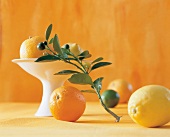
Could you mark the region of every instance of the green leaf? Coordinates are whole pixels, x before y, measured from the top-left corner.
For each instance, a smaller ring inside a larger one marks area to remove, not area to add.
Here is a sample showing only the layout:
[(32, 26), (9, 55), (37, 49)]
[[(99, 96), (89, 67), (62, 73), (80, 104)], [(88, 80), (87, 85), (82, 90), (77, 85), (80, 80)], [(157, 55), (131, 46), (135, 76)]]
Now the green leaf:
[(92, 93), (97, 93), (93, 90), (89, 89), (90, 90), (81, 90), (81, 92)]
[(69, 49), (61, 48), (62, 52), (68, 55), (71, 55)]
[(82, 52), (79, 56), (86, 58), (92, 57), (90, 56), (92, 55), (88, 53), (90, 52), (86, 50)]
[(69, 79), (68, 78), (69, 82), (76, 84), (87, 85), (88, 84), (93, 85), (93, 83), (91, 77), (87, 74), (81, 73), (77, 73), (79, 74), (73, 74)]
[(52, 61), (56, 60), (60, 60), (60, 58), (56, 56), (52, 55), (48, 54), (50, 55), (47, 55), (40, 57), (36, 60), (34, 61), (37, 62), (44, 61), (48, 61), (52, 60)]
[(60, 45), (58, 39), (58, 35), (57, 37), (56, 33), (53, 39), (53, 47), (55, 51), (59, 54), (63, 56), (62, 49), (61, 51)]
[(103, 77), (101, 77), (97, 79), (93, 82), (94, 86), (99, 93), (102, 87), (102, 83)]
[(107, 62), (99, 62), (95, 64), (94, 64), (91, 69), (91, 71), (100, 67), (106, 66), (111, 64), (113, 63)]
[(63, 55), (64, 58), (67, 59), (68, 59), (68, 55), (70, 55), (70, 53), (68, 49), (62, 48), (61, 48)]
[(50, 39), (49, 44), (52, 44), (53, 42), (53, 38), (51, 38), (51, 41)]
[(100, 61), (103, 60), (103, 57), (100, 57), (96, 59), (92, 62), (92, 64)]
[(47, 29), (46, 32), (45, 37), (46, 35), (46, 37), (47, 42), (49, 38), (52, 30), (52, 24), (50, 24)]
[(65, 48), (61, 48), (64, 58), (68, 60), (75, 60), (76, 62), (76, 59), (69, 56), (70, 54), (71, 56), (70, 50)]
[(65, 75), (72, 74), (79, 73), (81, 72), (70, 70), (65, 70), (61, 71), (57, 73), (53, 74), (56, 75)]

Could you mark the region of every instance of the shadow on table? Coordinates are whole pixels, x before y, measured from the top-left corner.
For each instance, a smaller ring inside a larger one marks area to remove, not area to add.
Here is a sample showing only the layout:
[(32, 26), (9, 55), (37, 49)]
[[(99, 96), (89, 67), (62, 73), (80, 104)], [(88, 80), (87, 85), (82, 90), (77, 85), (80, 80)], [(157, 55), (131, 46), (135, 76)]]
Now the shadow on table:
[(165, 129), (170, 129), (170, 125), (165, 125), (158, 128)]
[(85, 113), (85, 114), (82, 115), (85, 116), (89, 116), (87, 117), (92, 116), (109, 116), (111, 114), (106, 114), (102, 113), (98, 114), (100, 113), (97, 114), (93, 113), (88, 113), (90, 114)]
[(82, 120), (78, 121), (75, 123), (80, 123), (93, 124), (114, 124), (115, 123), (114, 119), (113, 121), (103, 120), (83, 120), (81, 121)]

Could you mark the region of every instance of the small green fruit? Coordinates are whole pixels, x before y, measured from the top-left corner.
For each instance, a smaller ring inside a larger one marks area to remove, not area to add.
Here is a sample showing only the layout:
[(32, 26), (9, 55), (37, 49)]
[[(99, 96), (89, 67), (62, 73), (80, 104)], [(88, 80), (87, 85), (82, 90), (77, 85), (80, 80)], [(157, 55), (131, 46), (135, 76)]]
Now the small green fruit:
[(45, 48), (45, 44), (42, 42), (40, 42), (37, 46), (38, 49), (40, 50), (44, 50)]
[(101, 97), (104, 103), (108, 108), (112, 108), (116, 106), (119, 102), (120, 97), (119, 96), (119, 95), (116, 91), (112, 90), (108, 89), (110, 90), (106, 90), (102, 93)]

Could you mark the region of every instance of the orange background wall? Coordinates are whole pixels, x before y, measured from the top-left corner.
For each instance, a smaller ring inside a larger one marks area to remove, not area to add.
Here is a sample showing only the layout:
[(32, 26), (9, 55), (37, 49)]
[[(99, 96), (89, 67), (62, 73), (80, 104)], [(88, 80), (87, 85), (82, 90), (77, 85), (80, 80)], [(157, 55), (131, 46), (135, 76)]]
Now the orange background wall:
[[(103, 90), (107, 88), (108, 83), (113, 80), (118, 78), (122, 78), (132, 83), (134, 90), (144, 85), (151, 84), (159, 84), (170, 88), (170, 78), (169, 76), (170, 70), (170, 1), (168, 0), (91, 0), (1, 0), (0, 3), (0, 80), (0, 101), (41, 101), (42, 87), (39, 81), (25, 72), (15, 64), (10, 61), (15, 58), (19, 58), (19, 49), (22, 42), (30, 36), (43, 35), (46, 28), (51, 22), (54, 26), (53, 33), (57, 33), (59, 35), (60, 43), (63, 44), (69, 42), (76, 42), (84, 49), (88, 49), (93, 54), (93, 58), (103, 56), (106, 61), (111, 61), (113, 64), (109, 67), (94, 71), (93, 77), (104, 76), (105, 78), (103, 82)], [(98, 100), (95, 94), (86, 94), (87, 100)]]

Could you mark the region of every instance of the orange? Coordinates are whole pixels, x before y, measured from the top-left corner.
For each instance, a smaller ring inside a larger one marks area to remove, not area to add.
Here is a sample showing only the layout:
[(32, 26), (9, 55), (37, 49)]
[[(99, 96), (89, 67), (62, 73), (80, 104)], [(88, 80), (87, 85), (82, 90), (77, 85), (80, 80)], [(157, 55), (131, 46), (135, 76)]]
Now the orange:
[(132, 93), (133, 88), (132, 90), (132, 85), (126, 81), (122, 79), (117, 79), (111, 82), (110, 83), (108, 87), (108, 89), (111, 89), (116, 91), (116, 93), (117, 91), (120, 97), (119, 103), (127, 103)]
[(84, 96), (81, 92), (81, 91), (74, 87), (70, 86), (62, 86), (56, 89), (55, 89), (51, 95), (50, 100), (50, 110), (53, 116), (58, 120), (60, 120), (72, 122), (76, 121), (81, 117), (84, 112), (86, 105), (85, 97)]
[(42, 56), (44, 51), (41, 51), (37, 49), (37, 46), (40, 42), (44, 42), (46, 40), (42, 37), (38, 36), (33, 36), (35, 37), (32, 37), (28, 39), (27, 39), (21, 44), (20, 49), (20, 58), (37, 58), (41, 56)]

